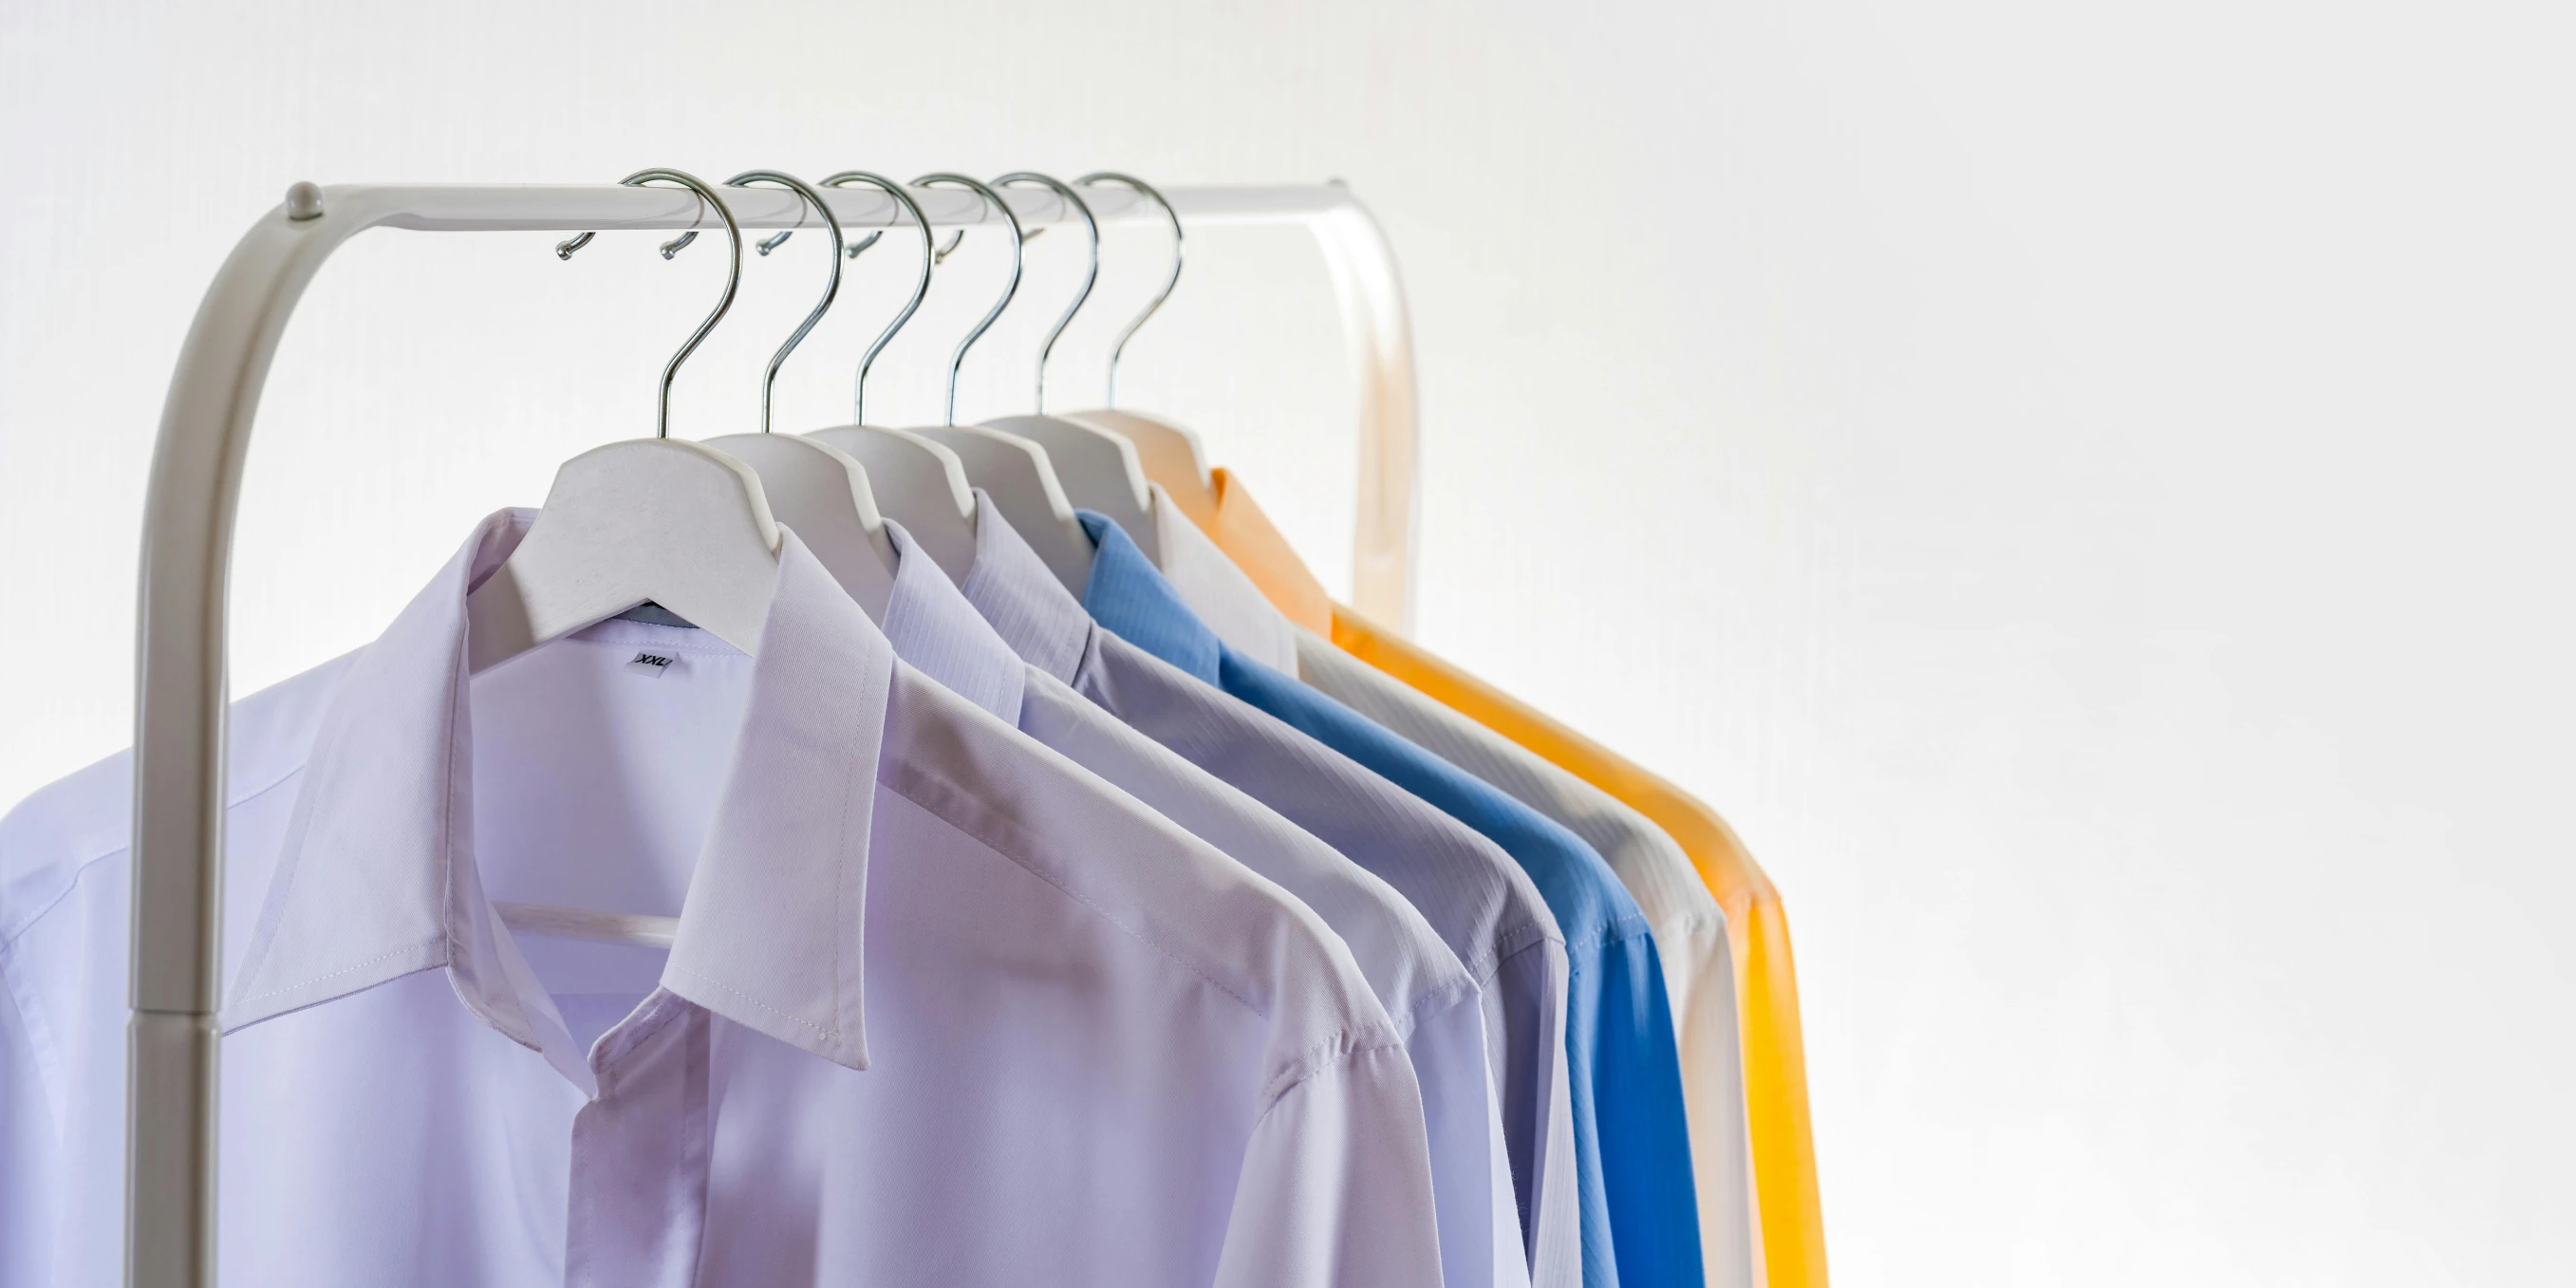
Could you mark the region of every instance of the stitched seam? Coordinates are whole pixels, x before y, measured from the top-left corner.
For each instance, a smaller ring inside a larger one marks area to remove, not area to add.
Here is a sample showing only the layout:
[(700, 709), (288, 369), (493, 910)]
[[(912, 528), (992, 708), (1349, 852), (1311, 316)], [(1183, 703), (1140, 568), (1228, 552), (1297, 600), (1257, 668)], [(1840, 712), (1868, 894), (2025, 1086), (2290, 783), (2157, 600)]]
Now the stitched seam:
[(1628, 942), (1642, 937), (1651, 938), (1651, 925), (1641, 913), (1623, 915), (1613, 920), (1605, 929), (1604, 944)]
[(768, 1005), (749, 995), (701, 972), (675, 965), (666, 964), (666, 970), (695, 979), (743, 1001), (760, 1010), (828, 1038), (839, 1039), (844, 1035), (840, 1030), (822, 1027), (802, 1018)]
[(42, 1015), (33, 1005), (34, 995), (8, 967), (13, 955), (7, 946), (0, 944), (0, 990), (8, 994), (34, 1057), (33, 1077), (48, 1115), (55, 1120), (50, 1126), (59, 1126), (63, 1101), (60, 1095), (61, 1071), (54, 1066), (59, 1059), (58, 1049)]
[[(21, 938), (40, 920), (71, 895), (90, 868), (98, 863), (129, 852), (131, 848), (130, 839), (127, 844), (117, 846), (81, 862), (74, 867), (70, 878), (59, 891), (40, 908), (29, 914), (24, 922), (0, 940), (0, 950), (5, 950)], [(227, 813), (240, 807), (295, 778), (306, 766), (299, 761), (273, 781), (228, 803), (226, 807)]]
[(1596, 932), (1566, 941), (1570, 957), (1581, 951), (1592, 951), (1630, 942), (1640, 938), (1651, 938), (1651, 928), (1642, 915), (1622, 915), (1605, 922)]
[[(1254, 1014), (1266, 1019), (1269, 1015), (1251, 1001), (1084, 895), (1068, 887), (1034, 865), (1032, 860), (966, 828), (956, 820), (910, 791), (901, 779), (914, 774), (931, 777), (927, 772), (911, 766), (898, 766), (898, 781), (885, 784), (913, 803), (976, 841), (1020, 866), (1030, 874), (1091, 909), (1107, 921), (1239, 1003)], [(939, 778), (943, 786), (956, 787)]]
[(1709, 929), (1724, 930), (1728, 925), (1722, 908), (1714, 905), (1704, 909), (1697, 909), (1667, 918), (1666, 931), (1679, 931), (1686, 935)]
[(1491, 984), (1498, 980), (1503, 966), (1518, 957), (1543, 948), (1547, 943), (1556, 941), (1541, 938), (1500, 956), (1496, 961), (1492, 970), (1479, 979), (1480, 985)]
[(418, 950), (423, 945), (440, 943), (445, 937), (443, 933), (441, 939), (401, 947), (346, 967), (238, 1000), (234, 1006), (245, 1007), (254, 1002), (286, 993), (293, 992), (342, 975), (350, 974)]
[(1491, 937), (1491, 947), (1479, 952), (1473, 960), (1467, 963), (1474, 978), (1480, 986), (1491, 981), (1500, 971), (1505, 962), (1538, 944), (1548, 942), (1563, 943), (1562, 938), (1543, 922), (1531, 919), (1494, 931)]
[(1481, 991), (1475, 979), (1471, 976), (1462, 978), (1447, 987), (1429, 991), (1415, 998), (1403, 1011), (1406, 1021), (1405, 1032), (1399, 1035), (1408, 1039), (1417, 1030), (1424, 1016), (1453, 1008)]
[(1358, 1040), (1363, 1031), (1346, 1031), (1325, 1042), (1317, 1044), (1300, 1053), (1301, 1060), (1310, 1052), (1337, 1044), (1343, 1045), (1345, 1049), (1299, 1072), (1293, 1066), (1280, 1075), (1285, 1085), (1274, 1079), (1275, 1090), (1264, 1089), (1267, 1098), (1253, 1126), (1253, 1132), (1258, 1132), (1273, 1109), (1292, 1092), (1337, 1070), (1347, 1071), (1359, 1056), (1386, 1050), (1401, 1050), (1400, 1044), (1389, 1041), (1380, 1041), (1362, 1045)]
[(681, 1017), (691, 1002), (673, 995), (675, 1004), (666, 1007), (639, 1029), (625, 1035), (617, 1050), (606, 1054), (606, 1058), (593, 1073), (602, 1098), (608, 1094), (612, 1085), (619, 1081), (610, 1071), (622, 1061)]
[[(829, 1017), (835, 1025), (844, 1013), (840, 984), (843, 976), (842, 949), (850, 919), (844, 898), (850, 812), (859, 791), (874, 792), (873, 781), (853, 781), (845, 771), (839, 822), (835, 834), (832, 940), (833, 971), (831, 985), (832, 1008)], [(845, 770), (856, 760), (864, 721), (848, 721), (849, 731), (841, 762)], [(887, 687), (880, 691), (890, 717), (892, 698), (890, 669)], [(836, 1039), (842, 1035), (835, 1029), (820, 1029), (808, 1023), (807, 1027)], [(879, 718), (877, 732), (881, 737), (885, 719)]]

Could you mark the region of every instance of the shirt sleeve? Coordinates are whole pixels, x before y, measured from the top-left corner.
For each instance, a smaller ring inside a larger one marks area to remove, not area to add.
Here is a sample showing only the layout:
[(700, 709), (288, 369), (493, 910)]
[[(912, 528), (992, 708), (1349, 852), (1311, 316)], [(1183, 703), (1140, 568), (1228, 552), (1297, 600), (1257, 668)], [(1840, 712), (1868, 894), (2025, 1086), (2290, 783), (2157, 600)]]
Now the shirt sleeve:
[(51, 1200), (60, 1187), (52, 1165), (59, 1129), (45, 1094), (30, 1032), (4, 950), (0, 948), (0, 1285), (33, 1285), (48, 1282), (47, 1260), (55, 1226)]
[(1576, 1089), (1577, 1132), (1593, 1136), (1620, 1284), (1696, 1288), (1704, 1282), (1695, 1190), (1677, 1048), (1660, 963), (1650, 936), (1639, 931), (1612, 940), (1601, 948), (1589, 986), (1597, 990), (1591, 1032), (1571, 1035), (1589, 1046), (1590, 1087)]
[(1424, 1115), (1414, 1073), (1401, 1047), (1383, 1045), (1353, 1051), (1314, 1070), (1282, 1093), (1258, 1122), (1248, 1145), (1215, 1280), (1216, 1288), (1418, 1288), (1442, 1281)]

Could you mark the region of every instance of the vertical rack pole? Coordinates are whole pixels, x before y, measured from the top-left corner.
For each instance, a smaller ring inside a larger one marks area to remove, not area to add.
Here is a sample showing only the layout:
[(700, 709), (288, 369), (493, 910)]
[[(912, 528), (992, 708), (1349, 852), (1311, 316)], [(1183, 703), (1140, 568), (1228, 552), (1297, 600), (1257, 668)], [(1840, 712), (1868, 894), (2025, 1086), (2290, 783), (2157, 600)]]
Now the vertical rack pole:
[(1418, 408), (1408, 312), (1391, 247), (1373, 216), (1356, 199), (1347, 196), (1311, 224), (1329, 265), (1340, 305), (1358, 402), (1360, 470), (1353, 554), (1352, 605), (1368, 618), (1410, 634), (1418, 483)]
[(134, 806), (126, 1194), (126, 1281), (155, 1288), (214, 1283), (221, 868), (225, 795), (227, 574), (241, 474), (261, 386), (293, 304), (331, 249), (365, 222), (323, 219), (320, 191), (300, 184), (241, 240), (211, 285), (191, 326), (166, 400), (148, 485), (139, 591)]

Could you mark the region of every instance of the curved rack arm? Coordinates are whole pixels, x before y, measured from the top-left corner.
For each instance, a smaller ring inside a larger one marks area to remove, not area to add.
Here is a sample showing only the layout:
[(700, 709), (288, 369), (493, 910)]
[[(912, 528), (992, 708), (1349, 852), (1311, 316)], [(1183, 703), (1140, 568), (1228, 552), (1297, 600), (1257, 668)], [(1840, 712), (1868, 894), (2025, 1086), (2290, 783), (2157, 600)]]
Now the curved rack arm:
[[(127, 1164), (127, 1283), (157, 1287), (214, 1283), (218, 1033), (229, 563), (241, 474), (264, 381), (286, 324), (306, 286), (341, 242), (376, 226), (432, 231), (678, 230), (719, 223), (692, 192), (617, 186), (298, 186), (243, 236), (203, 298), (174, 371), (151, 466), (140, 571), (132, 855), (134, 877)], [(1373, 219), (1340, 185), (1165, 190), (1179, 214), (1194, 225), (1299, 223), (1314, 231), (1337, 285), (1360, 402), (1360, 499), (1354, 573), (1355, 606), (1376, 620), (1408, 623), (1415, 461), (1415, 401), (1408, 320), (1390, 249)], [(750, 188), (728, 198), (746, 230), (823, 226), (794, 192)], [(889, 227), (903, 222), (894, 199), (871, 189), (829, 189), (826, 195), (844, 228)], [(996, 218), (975, 194), (925, 188), (912, 193), (935, 225), (965, 226)], [(1163, 220), (1138, 194), (1101, 189), (1089, 199), (1102, 223)], [(1023, 224), (1060, 222), (1068, 212), (1046, 192), (1009, 194)]]

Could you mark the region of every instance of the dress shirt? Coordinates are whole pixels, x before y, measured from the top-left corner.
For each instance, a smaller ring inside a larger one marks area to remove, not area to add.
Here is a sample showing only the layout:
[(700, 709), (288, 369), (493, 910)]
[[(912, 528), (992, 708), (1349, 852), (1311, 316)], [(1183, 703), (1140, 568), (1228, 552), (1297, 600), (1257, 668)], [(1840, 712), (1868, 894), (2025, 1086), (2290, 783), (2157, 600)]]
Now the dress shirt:
[(1148, 485), (1160, 563), (1154, 565), (1203, 626), (1242, 655), (1280, 672), (1294, 675), (1297, 665), (1296, 639), (1292, 623), (1265, 599), (1260, 589), (1184, 513), (1160, 484)]
[[(227, 823), (221, 1266), (226, 1282), (264, 1285), (435, 1284), (1423, 1284), (1439, 1274), (1420, 1102), (1397, 1035), (1337, 937), (1287, 894), (912, 669), (790, 532), (756, 658), (688, 628), (610, 620), (467, 679), (465, 592), (514, 548), (531, 515), (490, 519), (374, 644), (236, 704)], [(119, 1272), (129, 878), (125, 756), (47, 788), (0, 822), (0, 975), (9, 1001), (0, 1085), (44, 1115), (0, 1160), (0, 1249), (16, 1282), (114, 1284)], [(495, 899), (678, 916), (670, 950), (513, 935)]]
[(1794, 966), (1784, 905), (1775, 887), (1728, 824), (1712, 808), (1661, 777), (1331, 600), (1241, 484), (1221, 468), (1213, 470), (1205, 531), (1283, 615), (1317, 632), (1328, 632), (1336, 646), (1583, 779), (1645, 816), (1678, 844), (1726, 913), (1735, 965), (1743, 1075), (1761, 1262), (1768, 1288), (1824, 1288), (1827, 1278)]
[[(1530, 874), (1565, 934), (1570, 967), (1566, 1035), (1576, 1154), (1583, 1279), (1588, 1288), (1618, 1284), (1697, 1285), (1703, 1273), (1687, 1124), (1672, 1017), (1649, 922), (1598, 854), (1572, 832), (1221, 639), (1113, 522), (1087, 510), (1081, 518), (1097, 545), (1083, 604), (1102, 625), (1314, 736), (1496, 841)], [(1169, 502), (1158, 497), (1166, 562), (1185, 557), (1195, 543), (1209, 560), (1223, 560)], [(1228, 605), (1267, 606), (1238, 571)], [(1289, 637), (1289, 663), (1295, 665), (1293, 627), (1272, 614), (1278, 633)]]
[[(1567, 983), (1563, 938), (1533, 883), (1493, 843), (1318, 742), (1100, 629), (993, 507), (978, 505), (975, 563), (962, 588), (967, 599), (1031, 666), (1068, 684), (1118, 720), (1257, 799), (1385, 881), (1418, 909), (1478, 985), (1486, 1047), (1473, 1086), (1443, 1086), (1435, 1070), (1461, 1071), (1469, 1062), (1459, 1056), (1434, 1059), (1414, 1048), (1431, 1119), (1436, 1172), (1452, 1152), (1510, 1164), (1488, 1167), (1495, 1179), (1494, 1238), (1507, 1245), (1490, 1258), (1498, 1282), (1528, 1277), (1532, 1260), (1563, 1272), (1537, 1281), (1550, 1288), (1578, 1283), (1571, 1127), (1562, 1029)], [(1443, 1110), (1475, 1096), (1487, 1103), (1481, 1135), (1462, 1110)]]
[(1738, 993), (1738, 1014), (1760, 1254), (1767, 1288), (1825, 1288), (1828, 1281), (1793, 954), (1782, 897), (1730, 826), (1714, 810), (1679, 787), (1438, 657), (1338, 606), (1333, 621), (1333, 642), (1347, 652), (1603, 789), (1642, 814), (1679, 844), (1727, 915)]
[(1647, 819), (1593, 786), (1301, 629), (1298, 638), (1300, 678), (1363, 715), (1564, 825), (1598, 851), (1649, 918), (1679, 1041), (1703, 1259), (1709, 1288), (1753, 1288), (1758, 1281), (1732, 963), (1722, 911), (1676, 843)]
[[(1461, 960), (1394, 888), (1263, 804), (1126, 725), (1052, 674), (1022, 660), (896, 522), (886, 523), (896, 565), (882, 624), (898, 657), (1119, 788), (1301, 900), (1343, 939), (1402, 1038), (1421, 1087), (1430, 1137), (1425, 1141), (1439, 1212), (1442, 1271), (1449, 1288), (1482, 1288), (1527, 1282), (1505, 1160), (1497, 1147), (1499, 1123), (1489, 1089), (1482, 990)], [(1042, 563), (1034, 574), (1054, 587)]]

